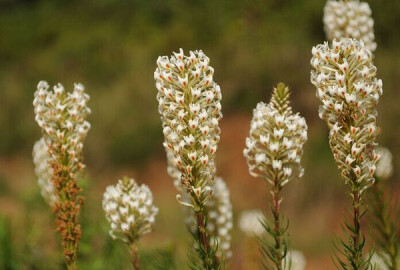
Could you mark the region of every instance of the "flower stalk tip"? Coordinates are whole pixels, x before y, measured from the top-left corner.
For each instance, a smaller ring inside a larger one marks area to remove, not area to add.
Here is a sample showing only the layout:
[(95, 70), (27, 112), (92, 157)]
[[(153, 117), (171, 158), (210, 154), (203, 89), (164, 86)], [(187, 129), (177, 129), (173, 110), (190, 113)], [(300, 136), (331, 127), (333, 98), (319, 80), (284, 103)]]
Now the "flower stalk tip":
[(283, 269), (288, 248), (287, 237), (287, 231), (288, 227), (281, 214), (281, 204), (283, 199), (281, 196), (281, 191), (286, 184), (297, 177), (302, 177), (304, 170), (300, 163), (303, 152), (303, 146), (307, 139), (307, 127), (305, 119), (298, 114), (294, 114), (289, 104), (290, 93), (289, 88), (280, 82), (274, 90), (270, 102), (267, 104), (260, 102), (254, 110), (250, 128), (249, 137), (246, 138), (246, 146), (243, 152), (249, 167), (249, 171), (252, 176), (261, 178), (271, 186), (271, 210), (273, 218), (272, 223), (266, 218), (260, 221), (272, 241), (266, 240), (260, 242), (262, 253), (265, 260), (265, 265), (275, 265), (276, 269)]

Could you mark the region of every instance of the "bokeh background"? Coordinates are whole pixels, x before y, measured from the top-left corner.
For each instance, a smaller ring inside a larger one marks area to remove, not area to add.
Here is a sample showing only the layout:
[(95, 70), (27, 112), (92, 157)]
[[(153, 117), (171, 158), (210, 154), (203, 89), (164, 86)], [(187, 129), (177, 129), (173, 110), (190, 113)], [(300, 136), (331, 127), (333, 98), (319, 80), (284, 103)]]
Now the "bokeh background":
[[(292, 106), (308, 120), (309, 132), (303, 162), (306, 172), (303, 179), (289, 183), (285, 192), (284, 211), (290, 218), (291, 248), (304, 252), (307, 260), (307, 269), (334, 269), (330, 257), (334, 237), (344, 219), (347, 205), (343, 183), (336, 169), (328, 144), (326, 126), (317, 116), (318, 103), (313, 86), (309, 83), (311, 47), (325, 40), (322, 21), (324, 0), (204, 0), (200, 1), (180, 0), (106, 0), (44, 1), (0, 0), (0, 269), (64, 269), (52, 213), (41, 197), (33, 171), (31, 153), (34, 142), (40, 138), (40, 131), (34, 120), (32, 101), (37, 82), (43, 79), (52, 84), (61, 82), (70, 90), (75, 82), (82, 82), (91, 96), (91, 129), (85, 145), (86, 175), (81, 181), (86, 199), (81, 217), (83, 232), (79, 257), (79, 269), (129, 269), (129, 256), (123, 244), (111, 240), (101, 206), (102, 193), (107, 185), (115, 183), (124, 174), (150, 186), (154, 193), (155, 203), (160, 208), (155, 231), (141, 240), (142, 269), (187, 269), (186, 247), (191, 244), (184, 225), (180, 207), (176, 201), (172, 180), (168, 178), (153, 76), (157, 57), (182, 48), (186, 51), (201, 49), (211, 58), (211, 64), (215, 69), (215, 80), (222, 88), (224, 117), (221, 123), (222, 135), (217, 155), (218, 171), (229, 187), (234, 210), (233, 257), (227, 269), (257, 269), (257, 255), (256, 240), (247, 237), (238, 229), (237, 222), (241, 211), (248, 209), (268, 209), (268, 188), (261, 180), (250, 178), (242, 152), (253, 109), (258, 102), (269, 100), (273, 85), (281, 81), (288, 83), (293, 90)], [(400, 1), (387, 0), (371, 0), (378, 48), (374, 57), (378, 75), (384, 81), (384, 92), (379, 105), (380, 142), (394, 153), (395, 170), (390, 185), (396, 196), (400, 194), (400, 105)], [(175, 259), (175, 266), (169, 265), (171, 256)]]

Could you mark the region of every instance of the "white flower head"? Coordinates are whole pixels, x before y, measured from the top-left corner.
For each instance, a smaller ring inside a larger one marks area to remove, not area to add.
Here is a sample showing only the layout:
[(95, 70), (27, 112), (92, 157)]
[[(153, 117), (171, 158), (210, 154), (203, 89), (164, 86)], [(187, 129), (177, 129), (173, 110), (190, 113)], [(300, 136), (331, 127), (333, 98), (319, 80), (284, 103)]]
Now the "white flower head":
[[(326, 42), (313, 47), (311, 63), (313, 67), (311, 74), (311, 81), (317, 89), (317, 96), (322, 102), (319, 111), (320, 117), (327, 122), (330, 131), (329, 135), (331, 148), (336, 162), (346, 182), (358, 180), (365, 183), (364, 187), (370, 186), (374, 181), (372, 172), (375, 168), (376, 160), (372, 151), (375, 145), (376, 129), (376, 119), (377, 113), (376, 108), (379, 98), (382, 93), (382, 81), (376, 78), (376, 68), (373, 64), (371, 53), (362, 41), (344, 38), (339, 41), (335, 40), (330, 44)], [(332, 73), (327, 80), (320, 81), (319, 76), (328, 72)], [(337, 61), (331, 61), (331, 54), (338, 55)], [(328, 1), (332, 3), (343, 4), (342, 2)], [(346, 1), (350, 3), (355, 1)]]
[[(340, 1), (332, 0), (328, 0), (324, 9), (324, 28), (328, 39), (332, 41), (335, 39), (339, 40), (343, 38), (352, 38), (362, 40), (370, 51), (374, 52), (377, 46), (374, 40), (375, 39), (373, 25), (374, 27), (374, 21), (370, 14), (372, 13), (368, 3), (357, 0), (338, 0)], [(331, 58), (333, 61), (338, 54), (334, 53)], [(336, 40), (333, 46), (338, 48), (339, 46)]]
[[(178, 53), (174, 53), (171, 57), (164, 56), (157, 59), (157, 66), (154, 75), (158, 91), (157, 98), (159, 102), (159, 111), (162, 120), (163, 130), (167, 130), (164, 146), (167, 152), (171, 150), (176, 160), (181, 160), (175, 166), (182, 173), (180, 181), (185, 181), (200, 191), (199, 200), (202, 205), (209, 199), (206, 187), (214, 185), (215, 167), (214, 157), (220, 137), (219, 121), (222, 117), (221, 110), (221, 94), (219, 86), (213, 80), (214, 69), (209, 64), (209, 58), (201, 51), (191, 51), (187, 57), (181, 48)], [(170, 110), (171, 106), (176, 109)]]
[(148, 186), (143, 184), (140, 186), (132, 179), (125, 177), (115, 185), (108, 186), (103, 196), (102, 206), (105, 213), (106, 218), (109, 222), (111, 227), (110, 234), (114, 239), (118, 239), (128, 244), (131, 244), (138, 240), (141, 236), (152, 231), (154, 226), (155, 218), (158, 212), (158, 208), (153, 205), (153, 200), (152, 193)]
[(73, 92), (67, 92), (60, 83), (51, 89), (46, 81), (40, 81), (37, 86), (37, 90), (34, 94), (34, 101), (33, 101), (35, 116), (35, 120), (42, 129), (43, 137), (48, 147), (52, 149), (51, 160), (55, 161), (66, 158), (70, 160), (70, 173), (73, 175), (80, 171), (84, 166), (82, 163), (82, 151), (84, 141), (90, 128), (90, 124), (86, 119), (91, 112), (87, 104), (90, 98), (85, 92), (82, 84), (75, 84)]
[(274, 90), (272, 98), (269, 104), (259, 103), (253, 112), (253, 118), (251, 122), (249, 136), (246, 140), (246, 146), (244, 152), (245, 157), (249, 166), (250, 174), (264, 179), (272, 184), (273, 181), (277, 181), (283, 185), (295, 177), (301, 175), (302, 168), (299, 162), (303, 152), (303, 146), (307, 139), (307, 126), (304, 118), (297, 114), (294, 115), (289, 105), (289, 89), (283, 84), (279, 84)]

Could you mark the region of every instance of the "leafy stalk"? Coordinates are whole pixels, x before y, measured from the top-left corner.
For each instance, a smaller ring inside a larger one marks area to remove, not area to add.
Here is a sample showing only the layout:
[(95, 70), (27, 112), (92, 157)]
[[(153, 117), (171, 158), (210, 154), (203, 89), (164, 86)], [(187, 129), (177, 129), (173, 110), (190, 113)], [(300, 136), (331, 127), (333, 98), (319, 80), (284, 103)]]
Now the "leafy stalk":
[(215, 238), (213, 247), (210, 244), (212, 239), (210, 235), (207, 231), (207, 227), (208, 211), (203, 208), (195, 212), (197, 226), (197, 230), (192, 234), (193, 239), (195, 244), (193, 250), (189, 255), (190, 264), (190, 268), (194, 270), (204, 270), (202, 269), (211, 270), (217, 270), (223, 268), (223, 262), (221, 262), (217, 255), (218, 243)]
[(274, 90), (270, 102), (266, 104), (262, 102), (258, 104), (253, 113), (253, 117), (250, 130), (250, 135), (246, 140), (246, 146), (244, 152), (249, 168), (250, 174), (255, 177), (260, 177), (271, 186), (271, 196), (272, 194), (271, 206), (272, 220), (266, 218), (261, 222), (267, 234), (267, 238), (259, 238), (259, 245), (262, 256), (261, 263), (264, 269), (279, 270), (290, 268), (290, 260), (287, 259), (288, 247), (287, 234), (289, 222), (284, 220), (281, 214), (281, 204), (282, 200), (281, 193), (283, 187), (289, 182), (297, 177), (302, 177), (304, 171), (300, 164), (301, 159), (303, 152), (303, 146), (307, 139), (307, 126), (305, 120), (298, 114), (293, 114), (292, 110), (289, 104), (290, 89), (280, 82)]
[[(261, 253), (263, 257), (261, 263), (265, 269), (275, 269), (278, 270), (287, 269), (287, 266), (284, 264), (290, 263), (285, 260), (287, 255), (288, 247), (287, 233), (289, 225), (288, 221), (285, 222), (282, 216), (280, 211), (280, 207), (282, 200), (280, 196), (281, 188), (275, 180), (275, 184), (271, 192), (272, 197), (272, 201), (270, 209), (273, 217), (273, 221), (269, 221), (266, 217), (262, 224), (268, 234), (268, 238), (259, 239)], [(275, 266), (271, 268), (271, 264)]]

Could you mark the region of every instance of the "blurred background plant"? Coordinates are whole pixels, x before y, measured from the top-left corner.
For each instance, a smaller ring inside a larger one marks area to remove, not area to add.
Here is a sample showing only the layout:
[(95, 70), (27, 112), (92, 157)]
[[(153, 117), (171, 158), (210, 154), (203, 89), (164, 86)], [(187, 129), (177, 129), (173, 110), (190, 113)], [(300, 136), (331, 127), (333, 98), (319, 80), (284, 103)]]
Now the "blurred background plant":
[[(217, 156), (218, 171), (231, 191), (235, 223), (242, 209), (263, 208), (267, 203), (263, 183), (250, 177), (242, 151), (250, 122), (252, 109), (259, 101), (269, 99), (273, 85), (278, 81), (285, 81), (292, 87), (292, 108), (305, 117), (310, 130), (303, 158), (306, 173), (301, 181), (294, 181), (285, 194), (284, 210), (291, 219), (291, 247), (302, 251), (307, 259), (307, 269), (334, 269), (330, 259), (333, 234), (339, 232), (345, 210), (342, 191), (344, 186), (336, 169), (328, 144), (328, 130), (317, 115), (318, 103), (313, 86), (309, 82), (311, 47), (325, 40), (322, 19), (325, 1), (309, 0), (200, 1), (120, 0), (75, 1), (15, 0), (0, 0), (0, 181), (0, 211), (7, 226), (1, 225), (0, 269), (64, 269), (51, 213), (42, 198), (33, 171), (31, 152), (33, 144), (40, 135), (32, 110), (33, 94), (38, 80), (45, 79), (52, 84), (62, 81), (67, 87), (78, 81), (82, 82), (91, 96), (91, 131), (85, 143), (86, 179), (80, 181), (86, 198), (81, 217), (83, 231), (78, 262), (80, 269), (129, 269), (130, 262), (123, 244), (112, 240), (108, 235), (108, 226), (101, 208), (102, 193), (115, 177), (126, 174), (146, 180), (153, 192), (155, 203), (160, 209), (154, 233), (144, 237), (138, 252), (144, 269), (187, 269), (185, 250), (188, 244), (182, 214), (175, 200), (175, 190), (167, 174), (162, 134), (155, 96), (153, 74), (157, 57), (182, 48), (189, 50), (201, 48), (211, 59), (211, 64), (217, 71), (215, 79), (221, 87), (223, 96), (222, 106), (224, 117), (221, 123), (221, 140)], [(400, 74), (400, 2), (391, 0), (371, 1), (370, 5), (375, 23), (374, 29), (378, 46), (374, 54), (379, 77), (384, 81), (384, 94), (378, 106), (378, 124), (383, 130), (377, 141), (392, 150), (394, 166), (393, 181), (388, 182), (395, 196), (399, 196), (400, 115), (398, 81)], [(236, 227), (233, 232), (232, 259), (226, 269), (257, 269), (257, 264), (248, 259), (247, 252), (249, 245), (257, 252), (256, 241), (250, 240)], [(150, 259), (153, 254), (157, 254), (157, 260)]]

